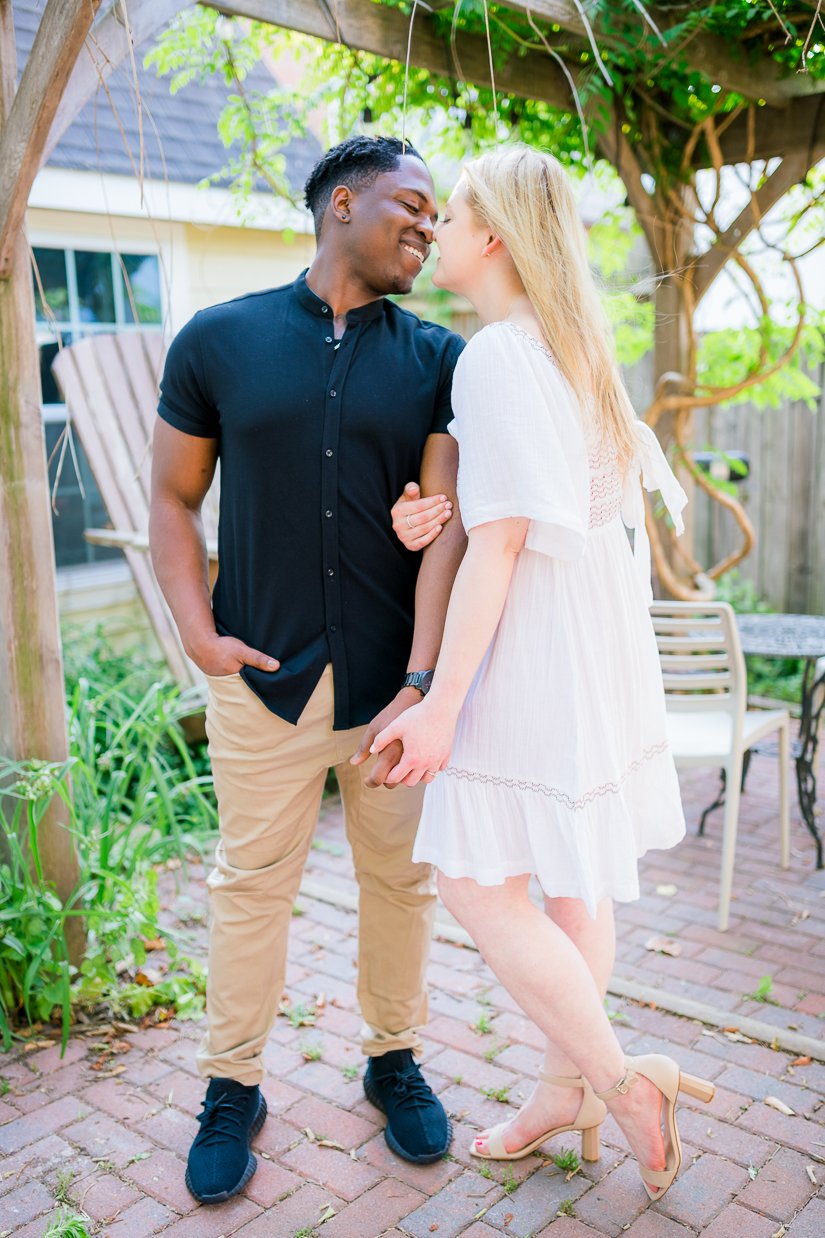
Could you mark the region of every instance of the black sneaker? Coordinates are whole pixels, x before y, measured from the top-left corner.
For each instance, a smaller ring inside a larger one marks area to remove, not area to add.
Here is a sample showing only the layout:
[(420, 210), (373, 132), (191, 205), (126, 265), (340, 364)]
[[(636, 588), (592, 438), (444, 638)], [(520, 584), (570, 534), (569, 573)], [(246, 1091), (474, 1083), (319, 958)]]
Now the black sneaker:
[(245, 1086), (232, 1079), (213, 1078), (209, 1084), (202, 1112), (197, 1119), (201, 1127), (190, 1149), (185, 1179), (186, 1186), (195, 1198), (206, 1204), (223, 1202), (243, 1189), (257, 1168), (257, 1162), (249, 1147), (252, 1137), (259, 1132), (267, 1115), (267, 1106), (258, 1086)]
[(448, 1150), (452, 1137), (452, 1126), (441, 1103), (423, 1077), (410, 1050), (396, 1050), (377, 1057), (370, 1057), (364, 1079), (364, 1088), (367, 1099), (387, 1116), (385, 1139), (391, 1150), (405, 1160), (419, 1164), (433, 1163), (441, 1159)]

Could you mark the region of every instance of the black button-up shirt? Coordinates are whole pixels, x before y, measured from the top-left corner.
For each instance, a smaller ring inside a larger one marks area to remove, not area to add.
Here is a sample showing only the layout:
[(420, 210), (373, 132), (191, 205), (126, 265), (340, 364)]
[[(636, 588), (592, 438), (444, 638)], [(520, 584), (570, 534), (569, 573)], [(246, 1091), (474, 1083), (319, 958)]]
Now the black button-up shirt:
[(397, 693), (407, 666), (413, 630), (415, 586), (420, 557), (403, 549), (391, 529), (390, 507), (406, 481), (417, 478), (427, 435), (447, 432), (452, 373), (464, 342), (459, 337), (383, 298), (348, 312), (344, 337), (334, 339), (332, 308), (310, 290), (303, 274), (293, 284), (243, 297), (199, 312), (172, 341), (161, 386), (160, 417), (185, 434), (218, 439), (220, 463), (219, 573), (212, 600), (217, 629), (279, 659), (282, 667), (273, 674), (245, 666), (241, 676), (272, 712), (295, 724), (326, 667), (332, 661), (335, 687), (335, 730), (366, 724)]

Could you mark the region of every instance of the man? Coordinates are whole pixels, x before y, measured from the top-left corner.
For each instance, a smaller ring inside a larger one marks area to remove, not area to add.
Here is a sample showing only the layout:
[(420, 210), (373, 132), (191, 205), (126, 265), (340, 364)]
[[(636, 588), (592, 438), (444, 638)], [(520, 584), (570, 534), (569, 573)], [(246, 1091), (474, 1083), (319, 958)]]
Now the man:
[[(315, 220), (318, 248), (312, 266), (292, 284), (200, 311), (172, 342), (163, 379), (155, 438), (150, 533), (154, 567), (189, 654), (208, 677), (207, 729), (222, 831), (212, 874), (207, 1031), (198, 1055), (199, 1070), (210, 1081), (187, 1168), (188, 1189), (205, 1204), (223, 1201), (241, 1190), (256, 1169), (248, 1144), (265, 1119), (262, 1055), (283, 988), (288, 928), (329, 765), (337, 771), (360, 890), (358, 995), (362, 1013), (366, 1095), (387, 1117), (386, 1141), (397, 1154), (418, 1164), (440, 1159), (449, 1145), (451, 1125), (414, 1061), (427, 1008), (424, 978), (434, 907), (431, 871), (410, 861), (423, 788), (381, 785), (400, 757), (400, 747), (376, 764), (367, 760), (371, 739), (403, 709), (421, 699), (437, 655), (449, 593), (463, 549), (463, 530), (452, 520), (422, 558), (403, 548), (391, 531), (389, 507), (407, 479), (420, 473), (422, 492), (454, 498), (457, 446), (448, 434), (452, 372), (463, 341), (383, 298), (409, 292), (428, 255), (437, 213), (432, 180), (418, 152), (394, 139), (354, 137), (325, 154), (306, 181), (306, 200)], [(210, 600), (200, 508), (220, 457), (219, 577)]]

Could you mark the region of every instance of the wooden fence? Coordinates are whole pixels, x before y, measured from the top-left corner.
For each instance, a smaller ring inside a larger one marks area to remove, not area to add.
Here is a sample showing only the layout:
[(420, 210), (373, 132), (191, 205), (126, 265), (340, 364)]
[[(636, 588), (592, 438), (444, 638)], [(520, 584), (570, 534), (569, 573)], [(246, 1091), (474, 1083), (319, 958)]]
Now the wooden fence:
[[(750, 462), (750, 475), (736, 487), (757, 532), (757, 545), (738, 570), (777, 611), (825, 614), (825, 397), (821, 396), (818, 410), (814, 413), (801, 403), (786, 404), (778, 409), (758, 410), (749, 405), (700, 411), (695, 415), (692, 441), (695, 448), (745, 452)], [(693, 517), (696, 558), (708, 567), (738, 545), (738, 530), (729, 514), (697, 489), (695, 494)], [(825, 372), (816, 376), (819, 387), (825, 390)]]

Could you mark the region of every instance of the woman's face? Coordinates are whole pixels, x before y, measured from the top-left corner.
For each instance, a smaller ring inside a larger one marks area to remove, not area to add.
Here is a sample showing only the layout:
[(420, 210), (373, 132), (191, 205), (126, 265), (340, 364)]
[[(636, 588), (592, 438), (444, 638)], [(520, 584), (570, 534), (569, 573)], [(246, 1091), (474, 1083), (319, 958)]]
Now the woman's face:
[(466, 293), (475, 281), (483, 259), (483, 251), (489, 240), (489, 231), (472, 211), (467, 198), (466, 183), (462, 178), (455, 187), (446, 205), (443, 217), (434, 230), (434, 240), (438, 247), (438, 261), (431, 280), (435, 285), (456, 293)]

